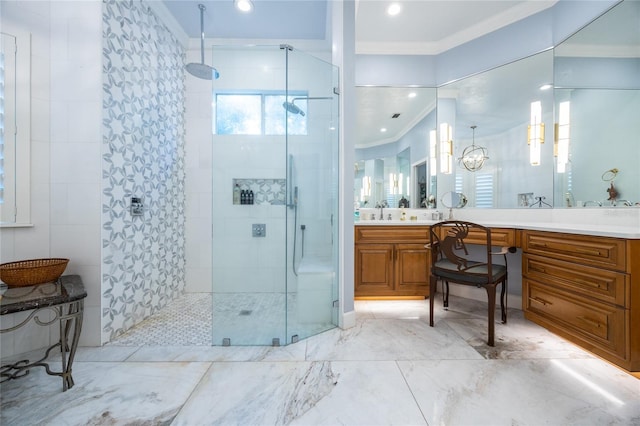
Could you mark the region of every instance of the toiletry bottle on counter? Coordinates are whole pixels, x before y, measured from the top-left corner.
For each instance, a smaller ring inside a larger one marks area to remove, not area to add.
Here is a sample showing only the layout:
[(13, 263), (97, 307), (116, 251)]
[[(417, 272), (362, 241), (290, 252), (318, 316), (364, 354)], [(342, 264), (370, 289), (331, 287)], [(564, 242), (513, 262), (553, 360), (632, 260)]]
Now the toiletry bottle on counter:
[(233, 204), (240, 204), (241, 202), (240, 198), (241, 194), (241, 191), (239, 186), (236, 182), (234, 189), (233, 190)]

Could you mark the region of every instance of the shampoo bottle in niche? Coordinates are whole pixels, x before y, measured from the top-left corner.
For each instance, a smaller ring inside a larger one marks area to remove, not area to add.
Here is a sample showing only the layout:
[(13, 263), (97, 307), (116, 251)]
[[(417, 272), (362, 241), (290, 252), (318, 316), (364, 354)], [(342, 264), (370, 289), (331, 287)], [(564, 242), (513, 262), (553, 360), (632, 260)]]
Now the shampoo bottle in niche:
[(247, 195), (245, 190), (241, 190), (240, 199), (240, 204), (246, 204), (247, 196)]
[(248, 200), (247, 204), (254, 204), (254, 194), (252, 190), (250, 190), (248, 194)]
[(233, 204), (240, 204), (241, 202), (241, 191), (239, 186), (236, 182), (234, 189), (233, 190)]

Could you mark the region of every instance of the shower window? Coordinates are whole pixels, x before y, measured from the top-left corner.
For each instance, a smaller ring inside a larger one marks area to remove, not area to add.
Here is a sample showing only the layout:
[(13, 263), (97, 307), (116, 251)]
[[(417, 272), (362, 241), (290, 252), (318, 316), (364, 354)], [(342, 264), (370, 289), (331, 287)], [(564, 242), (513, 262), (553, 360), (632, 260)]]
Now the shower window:
[[(307, 120), (306, 115), (294, 114), (287, 114), (283, 104), (287, 101), (292, 101), (294, 97), (305, 97), (306, 93), (294, 93), (287, 97), (283, 92), (278, 93), (218, 93), (214, 95), (215, 134), (222, 135), (283, 135), (287, 132), (291, 135), (307, 135)], [(299, 100), (296, 104), (305, 110), (307, 106), (305, 100)]]

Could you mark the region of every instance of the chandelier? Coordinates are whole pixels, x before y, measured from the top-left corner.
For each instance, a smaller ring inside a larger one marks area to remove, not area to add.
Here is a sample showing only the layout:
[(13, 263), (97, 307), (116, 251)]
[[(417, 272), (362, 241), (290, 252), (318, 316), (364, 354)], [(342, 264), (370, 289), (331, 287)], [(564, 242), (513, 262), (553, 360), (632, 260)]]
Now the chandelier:
[(483, 166), (485, 161), (489, 158), (487, 149), (483, 147), (475, 145), (475, 130), (477, 126), (473, 125), (471, 128), (473, 132), (472, 141), (472, 145), (467, 147), (463, 151), (462, 156), (458, 159), (460, 164), (467, 170), (473, 172), (480, 170)]

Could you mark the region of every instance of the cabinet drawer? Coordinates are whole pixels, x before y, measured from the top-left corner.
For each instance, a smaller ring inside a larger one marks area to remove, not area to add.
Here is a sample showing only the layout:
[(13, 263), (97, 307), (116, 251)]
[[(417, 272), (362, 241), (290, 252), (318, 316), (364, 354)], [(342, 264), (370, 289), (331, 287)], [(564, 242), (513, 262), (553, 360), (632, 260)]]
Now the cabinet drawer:
[(622, 307), (628, 307), (629, 300), (627, 293), (629, 276), (623, 273), (588, 266), (524, 253), (523, 258), (523, 275), (527, 277), (543, 283), (551, 284), (562, 289), (574, 291), (583, 296), (595, 298), (604, 302), (618, 305)]
[[(516, 247), (516, 233), (515, 229), (501, 228), (490, 228), (492, 246), (512, 247)], [(483, 245), (486, 244), (486, 234), (480, 230), (476, 229), (469, 229), (469, 232), (467, 236), (463, 241), (467, 244), (479, 244)], [(444, 238), (446, 233), (446, 229), (443, 226), (441, 238)]]
[(407, 226), (355, 226), (355, 243), (424, 243), (428, 242), (428, 226), (417, 226), (409, 225)]
[(547, 232), (525, 231), (522, 244), (524, 252), (548, 256), (559, 259), (582, 263), (586, 265), (604, 267), (625, 272), (625, 251), (626, 245), (624, 240), (613, 238)]
[(550, 320), (553, 325), (563, 330), (572, 336), (625, 359), (625, 309), (612, 305), (592, 300), (573, 294), (524, 278), (523, 283), (524, 308), (526, 312), (534, 313), (542, 318)]

